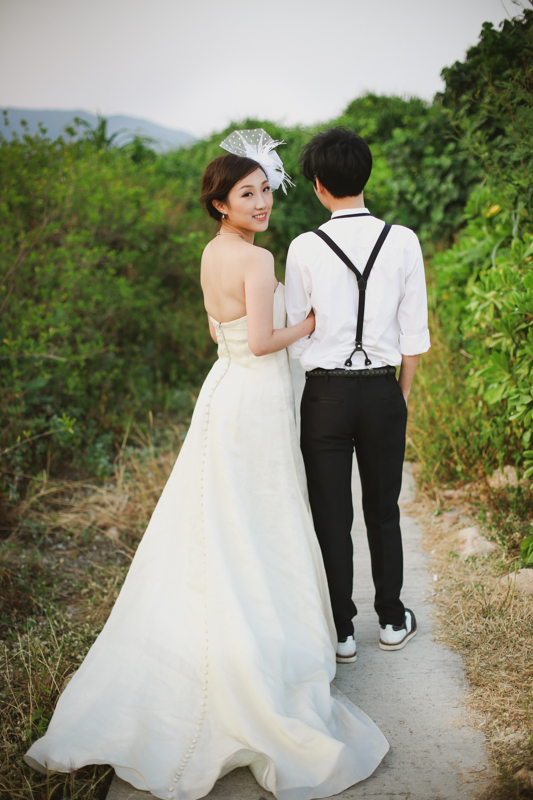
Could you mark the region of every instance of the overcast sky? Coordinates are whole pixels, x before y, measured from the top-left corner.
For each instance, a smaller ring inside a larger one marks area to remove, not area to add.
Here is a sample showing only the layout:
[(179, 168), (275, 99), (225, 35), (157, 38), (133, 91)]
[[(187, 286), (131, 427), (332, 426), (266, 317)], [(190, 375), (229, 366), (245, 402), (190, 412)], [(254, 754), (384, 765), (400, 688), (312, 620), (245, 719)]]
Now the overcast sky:
[(484, 20), (497, 24), (521, 11), (512, 0), (259, 0), (4, 0), (0, 0), (0, 107), (100, 110), (104, 115), (121, 113), (146, 119), (201, 136), (225, 126), (230, 121), (252, 116), (293, 124), (321, 122), (338, 115), (351, 100), (367, 91), (430, 98), (443, 87), (439, 71), (464, 57), (467, 48), (476, 43)]

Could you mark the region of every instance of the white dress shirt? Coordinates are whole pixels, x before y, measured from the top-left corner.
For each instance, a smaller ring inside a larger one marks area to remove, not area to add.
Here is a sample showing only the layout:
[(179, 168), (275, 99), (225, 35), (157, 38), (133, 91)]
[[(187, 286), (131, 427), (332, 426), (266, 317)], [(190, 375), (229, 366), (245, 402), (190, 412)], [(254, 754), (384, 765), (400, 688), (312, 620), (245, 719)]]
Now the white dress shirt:
[[(286, 290), (287, 324), (291, 326), (302, 321), (313, 308), (316, 318), (316, 327), (311, 335), (292, 344), (289, 348), (291, 358), (298, 358), (306, 372), (315, 368), (345, 368), (344, 363), (355, 347), (356, 328), (359, 293), (356, 277), (324, 241), (311, 231), (298, 236), (291, 244), (287, 256), (285, 283)], [(373, 367), (401, 365), (401, 356), (425, 353), (430, 347), (425, 277), (422, 253), (416, 233), (406, 227), (393, 225), (374, 264), (367, 283), (362, 341)], [(319, 227), (344, 251), (361, 274), (385, 223), (374, 217), (364, 208), (338, 210), (333, 213), (331, 220)], [(365, 369), (364, 354), (357, 352), (352, 357), (353, 369)], [(337, 219), (348, 214), (356, 214), (357, 218)]]

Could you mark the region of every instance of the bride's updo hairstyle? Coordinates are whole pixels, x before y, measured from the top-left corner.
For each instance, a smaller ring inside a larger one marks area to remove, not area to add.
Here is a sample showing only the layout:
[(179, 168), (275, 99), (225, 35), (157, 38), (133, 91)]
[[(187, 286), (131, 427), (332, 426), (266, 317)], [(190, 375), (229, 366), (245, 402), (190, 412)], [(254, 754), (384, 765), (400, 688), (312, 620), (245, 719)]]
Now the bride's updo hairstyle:
[(207, 165), (202, 180), (202, 186), (201, 203), (209, 215), (217, 221), (221, 221), (222, 215), (214, 206), (212, 201), (217, 200), (221, 202), (227, 202), (228, 194), (237, 183), (257, 169), (262, 167), (258, 162), (250, 158), (229, 153), (216, 158)]

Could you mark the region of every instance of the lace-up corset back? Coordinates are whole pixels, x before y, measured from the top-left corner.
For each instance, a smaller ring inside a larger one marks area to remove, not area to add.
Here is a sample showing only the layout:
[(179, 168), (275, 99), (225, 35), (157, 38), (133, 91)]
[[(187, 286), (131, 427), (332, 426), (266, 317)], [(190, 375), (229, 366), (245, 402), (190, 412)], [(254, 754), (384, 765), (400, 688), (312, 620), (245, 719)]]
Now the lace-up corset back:
[[(247, 317), (246, 316), (224, 323), (220, 323), (211, 317), (216, 333), (218, 344), (218, 359), (229, 359), (232, 364), (238, 364), (242, 366), (251, 366), (256, 358), (251, 351), (248, 345), (248, 332)], [(279, 283), (274, 294), (274, 305), (273, 320), (274, 328), (281, 328), (286, 326), (286, 316), (283, 284)], [(275, 353), (271, 357), (275, 357), (279, 354)]]

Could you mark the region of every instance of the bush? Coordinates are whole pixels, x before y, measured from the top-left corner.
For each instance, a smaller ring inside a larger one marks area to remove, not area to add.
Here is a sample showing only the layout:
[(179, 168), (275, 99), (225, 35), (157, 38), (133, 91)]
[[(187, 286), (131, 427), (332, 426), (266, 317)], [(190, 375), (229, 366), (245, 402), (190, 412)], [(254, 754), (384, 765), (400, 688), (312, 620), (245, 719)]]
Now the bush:
[(337, 122), (354, 130), (371, 145), (374, 159), (374, 170), (364, 197), (374, 213), (392, 223), (401, 224), (414, 229), (426, 245), (449, 244), (463, 222), (463, 213), (470, 191), (481, 179), (481, 170), (457, 136), (449, 116), (439, 101), (431, 105), (417, 98), (384, 97), (369, 94), (352, 102)]
[[(455, 246), (434, 258), (437, 328), (445, 344), (447, 371), (459, 373), (441, 391), (439, 359), (429, 359), (423, 380), (427, 398), (413, 410), (427, 477), (432, 474), (447, 480), (473, 478), (504, 464), (513, 464), (525, 471), (526, 477), (533, 477), (533, 454), (531, 436), (533, 405), (533, 198), (529, 183), (533, 168), (533, 79), (528, 65), (533, 63), (533, 12), (526, 11), (523, 17), (504, 24), (500, 33), (485, 24), (480, 44), (468, 52), (466, 63), (444, 71), (447, 83), (443, 98), (464, 144), (484, 170), (484, 184), (472, 194), (465, 213), (466, 227)], [(437, 425), (425, 407), (430, 401), (436, 413), (447, 417), (450, 425)], [(520, 50), (512, 50), (518, 41)]]
[(0, 378), (2, 387), (0, 449), (4, 487), (15, 498), (22, 476), (65, 463), (82, 464), (97, 476), (105, 474), (115, 438), (120, 438), (131, 416), (155, 408), (172, 409), (174, 393), (184, 384), (200, 382), (214, 355), (205, 318), (199, 281), (199, 258), (209, 234), (203, 217), (193, 221), (182, 204), (180, 183), (158, 172), (151, 158), (138, 164), (128, 152), (26, 136), (12, 141), (0, 138), (0, 173), (3, 179), (0, 206), (0, 255), (3, 275), (0, 288)]

